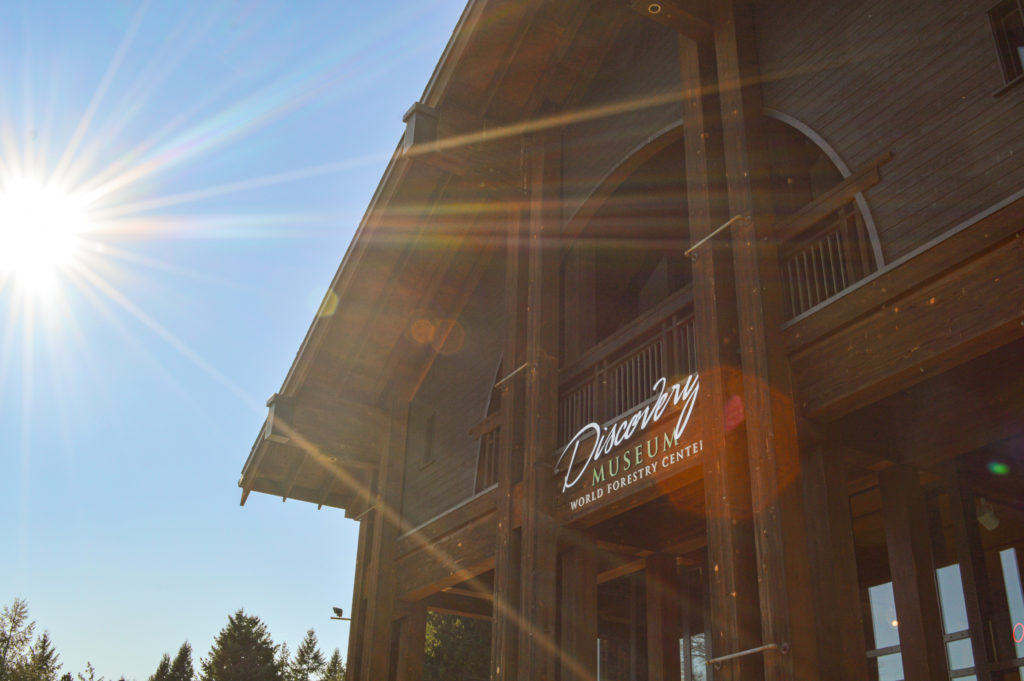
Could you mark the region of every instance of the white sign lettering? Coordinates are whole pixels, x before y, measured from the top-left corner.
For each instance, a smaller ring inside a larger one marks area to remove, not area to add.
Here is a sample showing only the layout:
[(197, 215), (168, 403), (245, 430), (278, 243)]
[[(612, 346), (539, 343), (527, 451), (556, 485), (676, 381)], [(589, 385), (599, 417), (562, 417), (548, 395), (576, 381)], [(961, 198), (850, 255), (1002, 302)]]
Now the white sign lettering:
[[(676, 383), (667, 388), (667, 379), (662, 377), (653, 385), (652, 390), (657, 396), (652, 403), (613, 424), (602, 429), (600, 425), (592, 422), (582, 427), (566, 445), (556, 464), (556, 469), (566, 455), (570, 454), (562, 492), (567, 491), (577, 483), (592, 464), (637, 433), (642, 432), (660, 420), (669, 406), (682, 405), (673, 433), (673, 440), (679, 441), (688, 425), (696, 400), (699, 389), (699, 376), (695, 373), (688, 376), (685, 381)], [(584, 462), (577, 467), (577, 458), (581, 444), (589, 439), (593, 440), (589, 454)]]

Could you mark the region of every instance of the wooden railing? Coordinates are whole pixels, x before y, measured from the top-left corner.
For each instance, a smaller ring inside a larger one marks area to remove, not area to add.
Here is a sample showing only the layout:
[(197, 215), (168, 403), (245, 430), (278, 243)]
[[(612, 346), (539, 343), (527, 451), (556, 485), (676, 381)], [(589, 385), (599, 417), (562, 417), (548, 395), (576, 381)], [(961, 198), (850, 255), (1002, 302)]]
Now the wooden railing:
[(842, 206), (798, 240), (785, 244), (780, 253), (787, 318), (792, 319), (837, 294), (875, 270), (875, 263), (870, 248), (870, 239), (859, 209), (853, 202)]
[(562, 370), (560, 379), (559, 422), (559, 440), (564, 443), (583, 426), (590, 422), (603, 423), (637, 406), (652, 397), (652, 387), (659, 378), (690, 374), (696, 369), (696, 348), (692, 311), (692, 290), (687, 288), (672, 296), (587, 352), (576, 361)]
[(885, 153), (778, 224), (779, 253), (786, 318), (792, 319), (834, 296), (876, 270), (878, 265), (872, 250), (871, 239), (856, 200), (857, 195), (881, 181), (880, 167), (891, 160), (892, 154)]

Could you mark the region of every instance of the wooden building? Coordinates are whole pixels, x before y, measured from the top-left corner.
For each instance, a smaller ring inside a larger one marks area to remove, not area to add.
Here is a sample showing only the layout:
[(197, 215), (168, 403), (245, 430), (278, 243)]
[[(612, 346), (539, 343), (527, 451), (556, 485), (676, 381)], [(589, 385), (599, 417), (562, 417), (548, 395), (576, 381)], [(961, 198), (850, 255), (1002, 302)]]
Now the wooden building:
[(772, 0), (471, 0), (423, 95), (405, 114), (406, 131), (245, 464), (242, 502), (253, 490), (340, 509), (361, 523), (348, 666), (352, 681), (414, 681), (422, 676), (425, 614), (429, 609), (490, 619), (493, 680), (855, 680), (1024, 679), (1024, 143), (1024, 19), (1020, 0)]

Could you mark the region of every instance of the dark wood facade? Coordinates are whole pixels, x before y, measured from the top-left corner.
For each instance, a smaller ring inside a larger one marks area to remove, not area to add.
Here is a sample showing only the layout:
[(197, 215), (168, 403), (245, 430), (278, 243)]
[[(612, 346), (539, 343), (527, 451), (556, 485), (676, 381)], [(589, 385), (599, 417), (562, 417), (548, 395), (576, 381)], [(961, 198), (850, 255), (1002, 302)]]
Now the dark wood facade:
[(493, 680), (832, 679), (865, 680), (1024, 679), (1024, 85), (1004, 61), (1013, 55), (1012, 6), (967, 3), (623, 0), (471, 0), (420, 102), (406, 113), (406, 132), (242, 471), (243, 504), (251, 490), (338, 508), (361, 523), (347, 668), (354, 681), (415, 681), (422, 676), (425, 613), (430, 610), (491, 619), (491, 676)]

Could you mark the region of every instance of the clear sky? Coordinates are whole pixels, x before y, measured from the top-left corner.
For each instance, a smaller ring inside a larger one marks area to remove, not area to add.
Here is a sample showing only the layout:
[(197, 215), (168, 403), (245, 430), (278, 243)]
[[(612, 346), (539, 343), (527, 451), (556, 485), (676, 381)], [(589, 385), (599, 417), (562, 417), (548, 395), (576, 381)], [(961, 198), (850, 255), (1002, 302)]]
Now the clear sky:
[[(0, 606), (24, 597), (38, 626), (49, 630), (67, 672), (78, 673), (89, 659), (106, 679), (149, 677), (163, 654), (190, 640), (198, 664), (229, 614), (240, 607), (263, 618), (275, 639), (295, 648), (307, 628), (316, 628), (324, 651), (347, 646), (348, 624), (329, 620), (331, 605), (350, 605), (357, 525), (337, 510), (255, 494), (240, 508), (239, 472), (266, 413), (265, 399), (278, 389), (402, 131), (401, 115), (419, 97), (461, 11), (464, 0), (400, 0), (390, 3), (306, 0), (300, 2), (0, 0), (0, 222), (0, 312)], [(64, 220), (80, 226), (69, 242), (59, 226), (43, 243), (10, 230), (27, 205), (50, 212), (32, 224), (36, 235)]]

